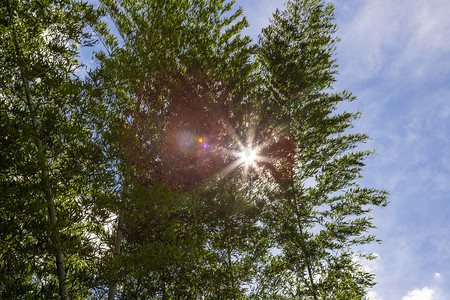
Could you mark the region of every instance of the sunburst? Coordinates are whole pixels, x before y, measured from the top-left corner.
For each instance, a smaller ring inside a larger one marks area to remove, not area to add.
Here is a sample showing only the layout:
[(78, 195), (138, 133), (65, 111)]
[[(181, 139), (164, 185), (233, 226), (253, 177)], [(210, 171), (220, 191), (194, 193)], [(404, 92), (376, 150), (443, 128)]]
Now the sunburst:
[(295, 150), (295, 143), (288, 133), (270, 128), (266, 128), (259, 132), (257, 132), (256, 126), (249, 126), (244, 140), (241, 140), (233, 129), (226, 125), (227, 134), (231, 136), (236, 148), (229, 150), (222, 149), (223, 153), (229, 157), (232, 162), (223, 169), (220, 173), (226, 176), (236, 170), (242, 170), (243, 179), (247, 179), (250, 173), (256, 174), (259, 178), (273, 179), (278, 182), (282, 181), (292, 173), (293, 161)]

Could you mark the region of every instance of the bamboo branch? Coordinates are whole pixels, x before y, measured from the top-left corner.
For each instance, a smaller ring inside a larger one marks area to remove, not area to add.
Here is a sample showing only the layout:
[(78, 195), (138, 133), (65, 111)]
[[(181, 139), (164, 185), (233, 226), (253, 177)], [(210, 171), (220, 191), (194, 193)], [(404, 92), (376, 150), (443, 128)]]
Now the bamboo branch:
[[(18, 63), (25, 91), (26, 103), (30, 112), (32, 125), (36, 136), (35, 139), (35, 143), (39, 153), (41, 153), (43, 149), (43, 144), (40, 135), (40, 131), (37, 122), (35, 109), (32, 100), (29, 86), (30, 84), (27, 77), (27, 73), (23, 65), (21, 49), (17, 40), (17, 33), (11, 8), (10, 1), (6, 0), (9, 17), (11, 21), (14, 46), (16, 55), (19, 62)], [(49, 216), (52, 226), (56, 225), (57, 221), (54, 200), (53, 202), (51, 191), (49, 184), (49, 175), (46, 166), (45, 157), (39, 159), (42, 166), (42, 180), (44, 188), (45, 199), (47, 203)], [(55, 249), (55, 256), (60, 295), (63, 300), (69, 300), (69, 296), (66, 279), (63, 255), (59, 249)], [(55, 246), (59, 244), (59, 234), (56, 229), (52, 228), (51, 233), (52, 240)]]
[[(115, 236), (114, 251), (114, 262), (116, 263), (121, 253), (121, 247), (123, 235), (123, 216), (124, 210), (122, 206), (119, 211), (116, 232)], [(108, 296), (108, 300), (114, 300), (117, 288), (118, 273), (119, 271), (118, 267), (115, 264), (113, 267), (114, 269), (112, 273), (110, 278)], [(127, 196), (128, 192), (128, 172), (125, 177), (124, 185), (122, 191), (122, 205)]]

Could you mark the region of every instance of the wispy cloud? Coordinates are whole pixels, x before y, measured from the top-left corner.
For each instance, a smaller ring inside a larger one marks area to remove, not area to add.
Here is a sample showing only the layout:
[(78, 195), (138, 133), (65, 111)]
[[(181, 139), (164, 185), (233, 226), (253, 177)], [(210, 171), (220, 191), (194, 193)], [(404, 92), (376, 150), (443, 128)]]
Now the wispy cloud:
[(409, 80), (428, 81), (447, 74), (450, 66), (450, 60), (445, 57), (450, 51), (450, 17), (450, 2), (445, 0), (410, 1), (406, 0), (393, 1), (389, 0), (368, 0), (351, 10), (353, 17), (348, 19), (347, 11), (339, 34), (346, 42), (339, 50), (344, 73), (359, 79), (368, 79), (376, 77), (380, 77), (402, 81)]
[(411, 193), (417, 193), (417, 189), (438, 192), (450, 192), (450, 187), (448, 183), (448, 177), (450, 173), (450, 138), (448, 134), (450, 130), (450, 111), (449, 101), (450, 89), (442, 88), (435, 91), (423, 91), (419, 93), (404, 92), (407, 101), (403, 100), (403, 104), (396, 103), (401, 96), (395, 95), (386, 97), (385, 103), (377, 101), (368, 104), (365, 110), (368, 113), (364, 115), (362, 120), (363, 130), (368, 131), (374, 139), (374, 147), (378, 148), (377, 167), (384, 175), (377, 178), (386, 184), (387, 174), (390, 181), (387, 188), (394, 190), (401, 184), (410, 186), (407, 190)]

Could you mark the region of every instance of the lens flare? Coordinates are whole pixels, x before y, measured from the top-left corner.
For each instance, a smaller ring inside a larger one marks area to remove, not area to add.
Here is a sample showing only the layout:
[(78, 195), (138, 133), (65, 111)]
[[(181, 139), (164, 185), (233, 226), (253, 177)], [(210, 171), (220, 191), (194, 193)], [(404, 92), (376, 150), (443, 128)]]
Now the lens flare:
[(184, 129), (177, 131), (175, 139), (176, 143), (182, 152), (186, 152), (188, 151), (194, 146), (195, 142), (195, 137), (191, 131)]

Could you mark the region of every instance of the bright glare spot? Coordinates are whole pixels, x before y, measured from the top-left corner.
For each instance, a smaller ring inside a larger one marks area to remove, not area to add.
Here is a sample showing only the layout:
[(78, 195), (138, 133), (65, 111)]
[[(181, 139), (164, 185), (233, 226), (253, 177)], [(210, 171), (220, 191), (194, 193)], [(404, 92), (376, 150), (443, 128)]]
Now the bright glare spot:
[(256, 151), (250, 148), (247, 148), (243, 150), (239, 155), (241, 158), (244, 164), (248, 166), (254, 164), (254, 163), (257, 158)]
[(199, 137), (201, 138), (198, 138), (198, 142), (201, 142), (199, 143), (203, 142), (203, 138)]

